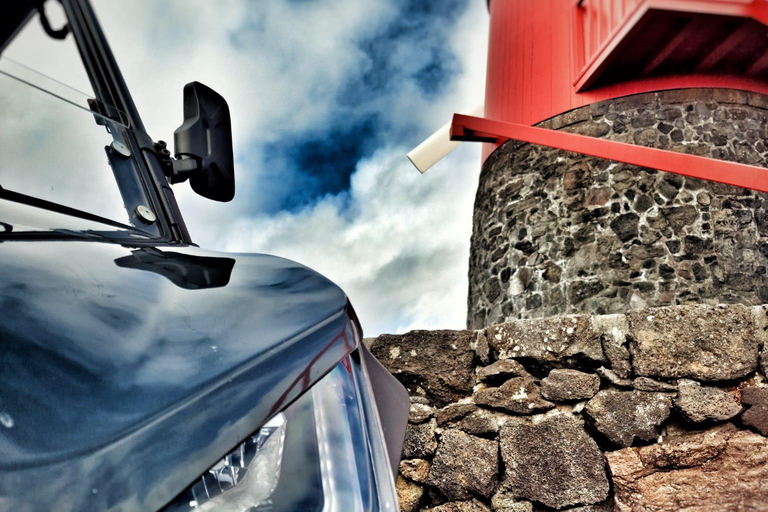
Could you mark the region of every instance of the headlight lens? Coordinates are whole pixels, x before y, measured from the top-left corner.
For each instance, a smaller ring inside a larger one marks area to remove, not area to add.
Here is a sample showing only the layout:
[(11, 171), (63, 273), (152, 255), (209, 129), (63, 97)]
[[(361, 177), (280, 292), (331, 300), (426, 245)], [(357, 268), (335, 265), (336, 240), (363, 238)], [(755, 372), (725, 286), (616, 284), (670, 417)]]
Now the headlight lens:
[(341, 363), (284, 411), (273, 418), (247, 440), (217, 463), (168, 505), (165, 511), (262, 512), (314, 511), (333, 512), (396, 510), (392, 474), (386, 457), (375, 408), (365, 385), (365, 376), (351, 357)]

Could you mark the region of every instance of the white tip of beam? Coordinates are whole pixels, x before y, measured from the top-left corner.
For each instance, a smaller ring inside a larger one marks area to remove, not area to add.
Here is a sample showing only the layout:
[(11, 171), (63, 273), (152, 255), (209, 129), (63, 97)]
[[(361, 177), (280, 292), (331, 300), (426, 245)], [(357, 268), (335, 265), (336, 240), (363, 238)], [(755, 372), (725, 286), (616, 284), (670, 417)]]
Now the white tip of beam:
[[(450, 141), (450, 134), (451, 122), (449, 121), (437, 131), (406, 155), (420, 173), (424, 173), (460, 145), (461, 141)], [(476, 107), (461, 113), (473, 116), (482, 116), (484, 112), (484, 105), (480, 105)]]

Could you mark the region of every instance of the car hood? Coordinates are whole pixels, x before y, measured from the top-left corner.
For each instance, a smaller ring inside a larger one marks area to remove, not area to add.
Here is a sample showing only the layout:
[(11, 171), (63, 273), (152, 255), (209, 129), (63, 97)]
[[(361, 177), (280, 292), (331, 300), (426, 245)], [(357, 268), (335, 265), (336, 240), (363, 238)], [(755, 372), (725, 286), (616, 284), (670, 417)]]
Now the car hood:
[(131, 248), (109, 243), (75, 240), (62, 242), (18, 241), (0, 243), (0, 476), (0, 510), (151, 510), (159, 508), (266, 420), (305, 390), (354, 348), (360, 339), (343, 291), (313, 270), (281, 258), (256, 254), (220, 254), (189, 247), (157, 247)]

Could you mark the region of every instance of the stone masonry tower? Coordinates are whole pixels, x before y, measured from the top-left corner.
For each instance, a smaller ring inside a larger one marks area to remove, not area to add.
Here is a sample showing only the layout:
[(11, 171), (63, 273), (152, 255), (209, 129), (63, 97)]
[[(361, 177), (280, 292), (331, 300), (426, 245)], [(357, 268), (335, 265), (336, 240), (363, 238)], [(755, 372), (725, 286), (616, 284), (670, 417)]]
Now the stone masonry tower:
[[(719, 167), (714, 159), (764, 167), (768, 150), (768, 30), (764, 2), (599, 0), (542, 2), (534, 0), (490, 0), (491, 21), (485, 118), (540, 128), (547, 147), (485, 127), (467, 127), (464, 139), (488, 140), (475, 206), (469, 275), (468, 328), (477, 329), (508, 320), (573, 313), (608, 314), (661, 305), (739, 303), (750, 305), (768, 303), (768, 195), (752, 189), (765, 189), (766, 180), (748, 182), (749, 188), (732, 185), (746, 166)], [(641, 155), (632, 162), (613, 161), (587, 141), (577, 141), (585, 151), (564, 151), (558, 140), (547, 140), (556, 131), (663, 150)], [(661, 173), (653, 163), (666, 160), (671, 152), (687, 155)]]
[(768, 0), (489, 0), (490, 35), (484, 116), (454, 115), (450, 138), (486, 143), (475, 207), (469, 274), (468, 330), (415, 331), (368, 340), (372, 353), (409, 389), (411, 410), (396, 484), (401, 512), (719, 512), (768, 510), (768, 149)]

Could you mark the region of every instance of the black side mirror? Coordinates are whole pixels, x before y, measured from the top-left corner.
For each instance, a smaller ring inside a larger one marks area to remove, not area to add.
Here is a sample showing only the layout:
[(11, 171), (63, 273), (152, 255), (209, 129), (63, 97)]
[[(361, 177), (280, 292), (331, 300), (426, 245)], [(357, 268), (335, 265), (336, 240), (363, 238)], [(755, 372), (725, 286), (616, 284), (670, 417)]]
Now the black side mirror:
[(184, 122), (174, 133), (175, 156), (170, 177), (173, 184), (188, 179), (193, 190), (198, 194), (213, 200), (225, 202), (233, 199), (235, 192), (233, 148), (230, 111), (224, 98), (208, 87), (198, 82), (191, 82), (184, 87)]

